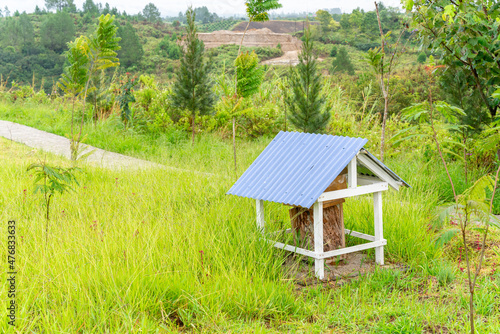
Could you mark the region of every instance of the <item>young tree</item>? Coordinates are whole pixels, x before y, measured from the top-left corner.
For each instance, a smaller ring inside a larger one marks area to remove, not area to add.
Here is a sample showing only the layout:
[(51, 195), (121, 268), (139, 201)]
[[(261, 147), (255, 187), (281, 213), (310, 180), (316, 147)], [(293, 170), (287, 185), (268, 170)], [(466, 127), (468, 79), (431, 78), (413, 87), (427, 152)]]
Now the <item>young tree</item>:
[(249, 19), (248, 23), (244, 31), (238, 52), (238, 56), (240, 54), (243, 41), (246, 33), (249, 26), (252, 21), (261, 22), (269, 20), (269, 16), (268, 12), (271, 10), (278, 9), (282, 7), (278, 0), (246, 0), (245, 2), (247, 15)]
[(310, 37), (310, 30), (306, 29), (301, 51), (299, 55), (299, 63), (296, 67), (296, 69), (290, 68), (291, 74), (292, 93), (286, 102), (290, 112), (289, 119), (292, 124), (304, 132), (315, 133), (319, 133), (324, 131), (330, 118), (330, 110), (329, 106), (325, 105), (325, 99), (321, 94), (321, 76), (317, 68), (316, 57), (313, 50), (313, 42)]
[(236, 138), (236, 117), (245, 113), (245, 109), (242, 108), (242, 103), (243, 99), (248, 98), (258, 92), (264, 77), (265, 69), (264, 67), (258, 65), (259, 60), (257, 54), (252, 51), (252, 53), (243, 53), (238, 56), (235, 61), (237, 83), (236, 84), (236, 94), (231, 98), (233, 101), (233, 107), (231, 111), (232, 116), (233, 138), (234, 167), (235, 169), (235, 178), (237, 178)]
[(394, 69), (399, 50), (397, 49), (400, 40), (405, 30), (403, 28), (397, 42), (391, 47), (393, 48), (391, 57), (385, 60), (386, 52), (387, 39), (391, 33), (390, 31), (386, 34), (383, 33), (379, 12), (378, 4), (375, 2), (376, 11), (377, 15), (379, 30), (381, 37), (381, 48), (370, 49), (366, 57), (368, 61), (378, 78), (384, 101), (384, 112), (382, 116), (381, 145), (380, 143), (380, 158), (382, 162), (384, 161), (386, 124), (388, 116), (390, 93), (390, 78)]
[(118, 56), (122, 65), (128, 67), (139, 64), (144, 54), (143, 48), (138, 37), (134, 28), (128, 21), (124, 26), (120, 26), (117, 31), (117, 36), (121, 38), (120, 44), (121, 48), (118, 52)]
[[(261, 22), (270, 20), (268, 12), (271, 10), (281, 8), (282, 6), (279, 2), (279, 0), (246, 0), (245, 2), (247, 14), (249, 20), (241, 39), (236, 61), (234, 62), (237, 69), (235, 77), (235, 95), (230, 98), (226, 98), (227, 102), (232, 101), (233, 104), (231, 113), (233, 114), (232, 120), (233, 140), (234, 157), (235, 167), (235, 176), (237, 173), (236, 150), (235, 140), (236, 134), (236, 110), (240, 108), (241, 102), (243, 97), (238, 91), (238, 90), (248, 78), (239, 78), (240, 74), (245, 73), (248, 75), (254, 75), (254, 74), (242, 69), (250, 65), (252, 71), (256, 71), (255, 78), (260, 75), (257, 65), (258, 61), (258, 57), (255, 54), (255, 57), (245, 57), (238, 60), (238, 58), (242, 57), (241, 50), (245, 35), (251, 22), (254, 21)], [(262, 80), (259, 80), (256, 89), (258, 89)], [(256, 58), (257, 61), (253, 66), (254, 58)], [(238, 66), (241, 68), (238, 70)]]
[(336, 73), (340, 72), (343, 73), (347, 73), (350, 75), (354, 75), (355, 73), (353, 64), (352, 64), (348, 53), (345, 47), (343, 46), (342, 46), (337, 49), (335, 49), (335, 58), (332, 62), (332, 73)]
[[(429, 76), (428, 101), (413, 105), (402, 110), (403, 117), (431, 130), (420, 134), (423, 137), (430, 136), (434, 142), (439, 156), (449, 181), (453, 195), (454, 203), (449, 203), (442, 208), (441, 218), (447, 221), (452, 217), (458, 224), (459, 229), (446, 230), (437, 240), (448, 239), (458, 233), (461, 238), (466, 263), (469, 298), (469, 311), (470, 333), (475, 334), (474, 313), (474, 297), (477, 278), (480, 273), (485, 253), (485, 247), (490, 225), (500, 228), (500, 220), (492, 214), (493, 204), (498, 185), (500, 169), (500, 126), (491, 128), (485, 132), (485, 136), (478, 146), (488, 147), (495, 150), (498, 158), (498, 167), (494, 178), (490, 173), (481, 177), (470, 187), (461, 194), (458, 193), (447, 163), (444, 154), (446, 150), (442, 148), (435, 123), (435, 119), (440, 116), (447, 121), (449, 130), (464, 126), (457, 126), (459, 116), (463, 116), (465, 112), (461, 109), (450, 105), (442, 101), (434, 101), (432, 92), (433, 74), (439, 68), (445, 66), (431, 64), (425, 68)], [(478, 264), (474, 265), (471, 258), (472, 253), (469, 247), (471, 241), (467, 239), (472, 228), (475, 233), (483, 233)], [(478, 226), (474, 220), (479, 220), (480, 224)], [(450, 151), (454, 156), (459, 157), (456, 153)], [(465, 179), (468, 173), (465, 169)]]
[(161, 21), (161, 15), (159, 9), (152, 3), (148, 3), (145, 7), (142, 12), (143, 15), (146, 20), (146, 21), (153, 22), (157, 22)]
[(76, 96), (82, 97), (83, 105), (83, 110), (78, 133), (77, 135), (74, 128), (74, 101), (73, 104), (70, 143), (71, 157), (73, 161), (79, 158), (83, 127), (85, 118), (86, 102), (89, 89), (92, 89), (92, 81), (94, 74), (119, 65), (119, 61), (117, 57), (117, 53), (120, 49), (119, 43), (120, 38), (116, 37), (117, 26), (114, 23), (114, 16), (108, 15), (99, 17), (99, 23), (94, 33), (90, 38), (82, 35), (73, 42), (69, 44), (70, 48), (67, 54), (67, 58), (69, 66), (65, 68), (65, 71), (57, 85), (65, 92), (76, 98)]
[(176, 79), (173, 86), (172, 98), (172, 102), (175, 107), (189, 111), (192, 123), (192, 145), (194, 145), (195, 133), (195, 122), (197, 114), (206, 114), (211, 111), (214, 101), (214, 97), (211, 90), (212, 84), (209, 77), (209, 69), (208, 64), (204, 59), (204, 45), (202, 41), (198, 39), (195, 23), (195, 15), (191, 6), (186, 12), (187, 25), (186, 30), (186, 36), (184, 40), (180, 67), (176, 74)]
[(51, 198), (58, 193), (62, 195), (66, 192), (73, 190), (70, 185), (74, 184), (79, 185), (74, 173), (75, 171), (79, 171), (77, 167), (66, 168), (49, 166), (46, 162), (42, 161), (41, 162), (32, 164), (26, 169), (34, 174), (33, 186), (34, 184), (34, 193), (40, 192), (44, 197), (44, 203), (46, 210), (46, 243), (48, 239), (48, 229), (50, 209)]
[(404, 3), (407, 11), (411, 12), (413, 23), (426, 47), (442, 51), (442, 60), (449, 66), (453, 66), (465, 73), (470, 80), (470, 85), (474, 87), (479, 91), (484, 107), (488, 110), (492, 118), (497, 115), (497, 111), (500, 106), (500, 100), (492, 97), (495, 86), (500, 85), (500, 61), (498, 55), (500, 51), (498, 21), (500, 17), (500, 7), (497, 1), (465, 1), (443, 0), (429, 2), (425, 0), (405, 0)]
[(74, 21), (68, 13), (64, 12), (59, 12), (55, 14), (50, 14), (42, 24), (40, 31), (41, 41), (42, 45), (48, 49), (56, 52), (60, 52), (67, 48), (67, 43), (72, 40), (75, 34), (75, 28)]

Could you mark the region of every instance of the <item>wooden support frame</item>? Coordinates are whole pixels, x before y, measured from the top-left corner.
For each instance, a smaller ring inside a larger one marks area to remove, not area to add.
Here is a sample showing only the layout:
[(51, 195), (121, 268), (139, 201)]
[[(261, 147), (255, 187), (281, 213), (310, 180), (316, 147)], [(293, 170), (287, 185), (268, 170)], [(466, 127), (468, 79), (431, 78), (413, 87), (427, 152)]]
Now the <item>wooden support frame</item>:
[(359, 153), (357, 156), (358, 161), (372, 172), (378, 177), (383, 180), (387, 180), (390, 186), (396, 190), (399, 190), (400, 186), (400, 183), (395, 180), (385, 171), (381, 168), (363, 153)]
[[(382, 192), (377, 192), (373, 194), (374, 202), (374, 224), (375, 238), (375, 242), (383, 240), (383, 224), (382, 201)], [(384, 265), (384, 250), (383, 245), (375, 247), (375, 259), (377, 264)]]
[(256, 217), (257, 229), (262, 233), (266, 232), (265, 231), (264, 211), (264, 205), (263, 200), (256, 200)]
[(358, 183), (357, 178), (358, 178), (357, 171), (357, 160), (356, 156), (349, 162), (348, 167), (348, 187), (349, 189), (353, 189), (357, 187)]
[[(314, 251), (319, 257), (319, 255), (324, 253), (324, 248), (323, 225), (323, 202), (316, 201), (314, 205), (313, 213), (314, 217)], [(315, 260), (315, 272), (316, 276), (320, 279), (324, 279), (324, 259), (320, 259), (317, 257)]]
[(388, 190), (388, 182), (378, 182), (376, 183), (351, 189), (350, 188), (328, 192), (323, 193), (318, 199), (318, 202), (323, 202), (343, 198), (351, 197), (356, 196)]
[[(388, 189), (388, 182), (375, 182), (375, 180), (367, 179), (367, 185), (357, 186), (364, 178), (356, 178), (353, 180), (351, 177), (350, 182), (356, 180), (355, 187), (328, 192), (322, 194), (315, 203), (313, 208), (314, 222), (314, 251), (313, 251), (267, 239), (266, 241), (272, 243), (274, 247), (304, 255), (315, 259), (315, 275), (320, 279), (324, 279), (325, 275), (325, 259), (341, 255), (360, 251), (368, 249), (375, 248), (375, 260), (377, 264), (384, 265), (384, 247), (387, 243), (383, 236), (382, 192)], [(336, 199), (362, 195), (373, 193), (374, 219), (374, 236), (346, 229), (345, 233), (371, 242), (325, 252), (323, 246), (323, 202)], [(265, 233), (264, 208), (264, 200), (256, 200), (256, 210), (257, 216), (256, 221), (258, 230), (263, 234)], [(290, 233), (290, 228), (284, 231)]]

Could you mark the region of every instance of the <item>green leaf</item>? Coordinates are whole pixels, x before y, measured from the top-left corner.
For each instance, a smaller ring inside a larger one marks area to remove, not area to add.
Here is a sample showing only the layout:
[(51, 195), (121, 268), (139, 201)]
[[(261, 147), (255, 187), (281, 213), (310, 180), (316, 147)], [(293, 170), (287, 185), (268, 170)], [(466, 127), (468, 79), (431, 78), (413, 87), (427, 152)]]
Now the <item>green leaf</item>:
[(412, 0), (406, 0), (405, 4), (405, 8), (408, 12), (412, 11), (414, 5), (414, 1)]
[(459, 230), (460, 229), (449, 229), (451, 230), (447, 230), (440, 234), (434, 241), (436, 246), (441, 247), (449, 242), (458, 234)]

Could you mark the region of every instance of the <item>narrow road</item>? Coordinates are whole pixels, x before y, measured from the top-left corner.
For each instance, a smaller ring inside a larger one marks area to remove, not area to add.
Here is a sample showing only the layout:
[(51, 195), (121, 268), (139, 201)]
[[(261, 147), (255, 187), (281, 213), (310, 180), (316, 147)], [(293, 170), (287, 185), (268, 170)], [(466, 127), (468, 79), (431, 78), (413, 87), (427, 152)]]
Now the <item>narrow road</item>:
[[(70, 142), (67, 138), (26, 126), (8, 121), (0, 120), (0, 136), (16, 142), (21, 143), (33, 148), (39, 149), (59, 155), (64, 157), (70, 160), (71, 155), (70, 150)], [(135, 169), (148, 167), (165, 168), (165, 166), (152, 162), (135, 158), (89, 146), (87, 146), (85, 152), (93, 150), (95, 151), (85, 159), (87, 162), (92, 165), (109, 169)]]

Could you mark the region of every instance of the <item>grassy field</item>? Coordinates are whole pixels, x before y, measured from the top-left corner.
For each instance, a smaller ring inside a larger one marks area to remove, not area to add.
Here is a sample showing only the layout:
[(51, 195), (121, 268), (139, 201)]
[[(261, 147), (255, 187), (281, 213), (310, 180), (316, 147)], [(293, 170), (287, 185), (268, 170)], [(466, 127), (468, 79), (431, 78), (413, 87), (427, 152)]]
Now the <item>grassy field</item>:
[[(26, 170), (27, 165), (42, 158), (55, 165), (70, 166), (68, 161), (0, 138), (1, 220), (5, 246), (7, 221), (14, 219), (17, 225), (17, 319), (15, 328), (9, 327), (4, 319), (0, 324), (0, 332), (18, 333), (167, 333), (181, 330), (198, 332), (411, 333), (462, 333), (468, 330), (467, 301), (465, 274), (459, 270), (459, 242), (453, 241), (443, 248), (435, 246), (435, 207), (444, 200), (445, 176), (436, 162), (408, 161), (403, 154), (386, 163), (412, 185), (411, 189), (388, 193), (384, 199), (384, 235), (387, 240), (386, 261), (407, 266), (407, 270), (382, 268), (341, 285), (333, 282), (303, 287), (290, 280), (283, 264), (287, 254), (271, 247), (258, 238), (254, 223), (255, 209), (253, 200), (224, 195), (234, 182), (231, 143), (212, 134), (201, 134), (193, 147), (182, 132), (153, 137), (123, 130), (111, 119), (105, 122), (87, 126), (88, 143), (106, 149), (154, 161), (186, 170), (110, 171), (83, 166), (78, 176), (81, 185), (72, 193), (54, 198), (47, 236), (41, 196), (33, 194), (32, 177)], [(498, 231), (494, 231), (488, 243), (487, 262), (476, 294), (477, 330), (481, 333), (500, 333), (500, 275), (493, 272), (500, 260)], [(58, 134), (67, 133), (67, 113), (49, 108), (0, 104), (0, 118), (13, 120)], [(345, 202), (345, 227), (371, 234), (373, 216), (370, 197)], [(238, 157), (241, 174), (269, 142), (269, 137), (253, 141), (240, 141)], [(272, 230), (287, 220), (287, 208), (276, 204), (267, 206), (266, 219)], [(7, 280), (3, 275), (0, 300), (7, 301)], [(6, 247), (1, 247), (0, 258), (7, 258)], [(451, 172), (457, 174), (461, 166), (453, 164)], [(6, 319), (6, 308), (2, 306), (1, 318)], [(210, 176), (190, 171), (209, 172)]]

